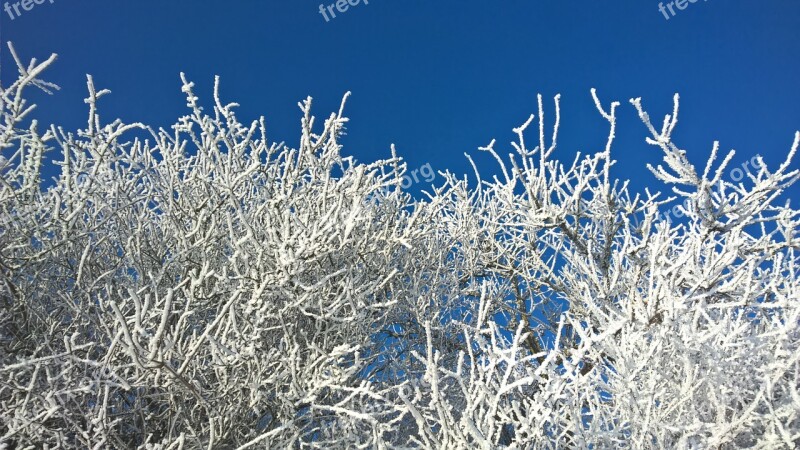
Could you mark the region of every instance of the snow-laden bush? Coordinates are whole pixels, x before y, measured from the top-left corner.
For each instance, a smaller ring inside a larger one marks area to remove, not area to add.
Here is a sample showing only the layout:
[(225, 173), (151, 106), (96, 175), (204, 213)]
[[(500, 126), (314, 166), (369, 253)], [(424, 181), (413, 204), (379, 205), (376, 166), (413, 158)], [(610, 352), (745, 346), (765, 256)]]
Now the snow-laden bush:
[[(774, 204), (799, 174), (788, 166), (800, 142), (799, 132), (786, 162), (772, 172), (761, 162), (744, 183), (732, 183), (724, 174), (733, 154), (716, 164), (717, 144), (701, 173), (672, 141), (679, 103), (657, 131), (638, 100), (631, 101), (663, 154), (665, 166), (652, 169), (658, 179), (674, 185), (675, 198), (635, 194), (609, 176), (618, 102), (606, 107), (592, 94), (611, 131), (604, 150), (564, 164), (552, 158), (558, 129), (558, 96), (552, 137), (547, 136), (542, 97), (537, 113), (518, 129), (513, 153), (504, 159), (490, 146), (482, 148), (496, 157), (501, 176), (470, 183), (447, 172), (423, 200), (415, 200), (400, 188), (406, 165), (397, 157), (362, 165), (340, 155), (339, 139), (346, 122), (341, 109), (316, 127), (309, 99), (302, 103), (301, 139), (296, 149), (268, 142), (263, 118), (248, 125), (237, 120), (234, 104), (222, 104), (216, 83), (213, 104), (207, 113), (183, 77), (189, 112), (169, 130), (100, 120), (96, 103), (105, 93), (88, 80), (89, 125), (73, 134), (52, 126), (42, 133), (23, 94), (28, 87), (56, 88), (39, 77), (54, 58), (25, 66), (14, 53), (20, 77), (0, 92), (0, 448), (451, 448), (792, 448), (800, 444), (800, 282), (798, 276), (798, 210)], [(680, 200), (688, 206), (683, 222), (665, 221), (659, 211)], [(42, 181), (49, 150), (60, 170), (53, 184)], [(531, 149), (529, 126), (537, 124)]]

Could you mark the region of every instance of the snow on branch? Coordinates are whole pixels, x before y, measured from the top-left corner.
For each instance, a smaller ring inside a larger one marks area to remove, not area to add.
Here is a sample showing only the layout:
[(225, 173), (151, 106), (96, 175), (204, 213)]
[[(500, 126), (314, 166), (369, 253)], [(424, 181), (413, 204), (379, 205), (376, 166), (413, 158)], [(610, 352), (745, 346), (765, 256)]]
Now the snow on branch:
[[(188, 111), (169, 129), (101, 120), (101, 99), (109, 93), (87, 78), (88, 122), (83, 130), (40, 129), (25, 98), (26, 88), (57, 89), (40, 78), (55, 57), (25, 65), (11, 47), (20, 76), (0, 91), (0, 448), (98, 448), (180, 449), (201, 448), (796, 448), (800, 443), (800, 283), (798, 279), (798, 211), (780, 201), (800, 174), (792, 161), (800, 143), (798, 132), (785, 162), (772, 171), (761, 163), (740, 183), (725, 176), (732, 152), (718, 163), (719, 143), (700, 172), (671, 138), (678, 121), (678, 98), (658, 131), (638, 98), (632, 101), (664, 163), (650, 170), (686, 201), (686, 221), (672, 224), (659, 213), (671, 200), (629, 191), (626, 183), (610, 178), (619, 102), (603, 101), (591, 90), (598, 113), (610, 124), (603, 150), (564, 162), (554, 159), (560, 121), (559, 96), (551, 118), (540, 95), (536, 113), (514, 130), (513, 151), (503, 158), (494, 141), (481, 149), (494, 155), (501, 177), (487, 178), (470, 158), (478, 185), (444, 171), (422, 200), (402, 191), (406, 165), (393, 149), (386, 159), (362, 165), (341, 153), (345, 102), (321, 124), (314, 119), (311, 99), (300, 102), (301, 126), (297, 148), (268, 141), (265, 118), (242, 123), (234, 103), (224, 103), (218, 78), (208, 103), (182, 73), (180, 80)], [(41, 179), (48, 163), (59, 168), (52, 184)]]

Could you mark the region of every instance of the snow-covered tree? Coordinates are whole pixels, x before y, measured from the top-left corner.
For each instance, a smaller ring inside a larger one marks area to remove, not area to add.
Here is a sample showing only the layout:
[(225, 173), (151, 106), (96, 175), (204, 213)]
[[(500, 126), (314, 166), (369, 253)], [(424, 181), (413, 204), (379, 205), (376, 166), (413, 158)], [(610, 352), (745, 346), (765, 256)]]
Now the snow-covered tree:
[[(421, 199), (402, 191), (405, 164), (392, 148), (391, 158), (363, 165), (340, 153), (344, 105), (320, 125), (311, 114), (311, 98), (301, 103), (301, 137), (296, 148), (268, 142), (264, 118), (248, 124), (237, 119), (234, 103), (223, 103), (216, 80), (212, 104), (203, 109), (190, 81), (182, 77), (189, 112), (168, 129), (100, 120), (97, 101), (108, 93), (87, 80), (89, 116), (86, 128), (71, 133), (53, 125), (42, 132), (25, 97), (26, 88), (56, 89), (40, 77), (55, 58), (25, 65), (10, 46), (20, 76), (0, 94), (0, 448), (130, 448), (153, 449), (228, 448), (793, 448), (800, 445), (800, 341), (799, 214), (780, 196), (800, 175), (789, 167), (800, 142), (798, 132), (785, 163), (770, 171), (761, 159), (738, 184), (725, 175), (733, 152), (718, 161), (718, 143), (700, 171), (671, 139), (678, 117), (678, 103), (657, 130), (638, 98), (632, 101), (665, 163), (651, 170), (657, 179), (674, 186), (672, 197), (632, 192), (610, 175), (618, 102), (605, 105), (591, 92), (611, 131), (602, 151), (563, 163), (553, 158), (559, 126), (559, 97), (549, 126), (541, 95), (537, 113), (515, 130), (518, 138), (505, 158), (491, 144), (481, 149), (496, 157), (499, 176), (484, 180), (475, 164), (475, 180), (445, 172)], [(667, 220), (661, 212), (678, 202), (686, 206), (684, 220)], [(52, 183), (42, 180), (49, 164), (60, 167)]]

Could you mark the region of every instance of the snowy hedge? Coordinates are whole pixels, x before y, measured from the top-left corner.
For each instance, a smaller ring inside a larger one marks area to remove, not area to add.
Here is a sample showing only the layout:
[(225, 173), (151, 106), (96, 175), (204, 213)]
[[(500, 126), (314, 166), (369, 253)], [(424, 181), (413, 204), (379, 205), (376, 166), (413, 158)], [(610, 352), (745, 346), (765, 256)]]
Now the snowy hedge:
[[(609, 176), (618, 103), (604, 104), (593, 96), (611, 131), (604, 151), (563, 163), (553, 158), (558, 128), (558, 96), (551, 116), (540, 96), (537, 114), (515, 130), (519, 138), (507, 156), (485, 147), (496, 158), (500, 176), (482, 180), (478, 166), (468, 180), (444, 172), (422, 200), (414, 198), (400, 188), (406, 165), (397, 157), (362, 165), (341, 154), (339, 140), (346, 121), (341, 109), (319, 124), (311, 114), (311, 99), (301, 102), (301, 135), (296, 149), (268, 142), (264, 119), (241, 123), (232, 104), (223, 103), (216, 83), (213, 102), (203, 109), (189, 81), (182, 79), (189, 112), (168, 130), (100, 120), (98, 101), (105, 93), (88, 80), (89, 124), (78, 132), (39, 127), (23, 94), (27, 87), (56, 88), (39, 77), (52, 60), (24, 65), (14, 53), (20, 77), (0, 93), (0, 448), (126, 448), (159, 449), (220, 448), (793, 448), (800, 444), (800, 235), (800, 215), (779, 196), (799, 175), (789, 164), (800, 143), (798, 132), (786, 162), (771, 170), (760, 160), (739, 183), (726, 176), (732, 154), (718, 158), (716, 143), (706, 166), (696, 169), (670, 138), (678, 118), (678, 103), (657, 130), (638, 99), (631, 101), (651, 135), (648, 141), (663, 152), (663, 167), (651, 168), (656, 178), (674, 186), (673, 197), (634, 192)], [(666, 220), (662, 212), (676, 204), (687, 205), (683, 220)], [(54, 183), (42, 179), (45, 166), (59, 165)]]

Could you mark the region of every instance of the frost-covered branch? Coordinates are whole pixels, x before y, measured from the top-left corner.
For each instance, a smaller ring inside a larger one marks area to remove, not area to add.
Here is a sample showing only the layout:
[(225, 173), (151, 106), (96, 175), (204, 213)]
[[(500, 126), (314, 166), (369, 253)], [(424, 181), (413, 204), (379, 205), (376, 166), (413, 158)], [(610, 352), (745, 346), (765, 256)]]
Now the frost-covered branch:
[[(55, 58), (25, 66), (12, 50), (20, 74), (0, 95), (0, 447), (130, 448), (155, 449), (224, 448), (793, 448), (800, 444), (800, 283), (797, 276), (799, 211), (778, 201), (799, 176), (791, 161), (800, 143), (798, 132), (785, 163), (771, 172), (762, 161), (740, 184), (725, 177), (732, 153), (717, 164), (718, 143), (702, 172), (671, 139), (678, 118), (678, 99), (658, 132), (638, 99), (632, 101), (665, 161), (652, 171), (687, 205), (685, 221), (671, 223), (659, 213), (675, 199), (630, 192), (626, 183), (611, 178), (619, 102), (602, 101), (594, 90), (590, 93), (610, 132), (600, 151), (564, 163), (554, 158), (560, 121), (559, 97), (555, 98), (552, 120), (540, 95), (537, 112), (514, 131), (513, 152), (503, 157), (493, 141), (483, 148), (497, 160), (499, 177), (485, 177), (471, 158), (478, 184), (445, 171), (423, 199), (414, 199), (400, 188), (406, 165), (392, 148), (388, 158), (363, 165), (341, 154), (345, 104), (319, 124), (313, 115), (311, 98), (299, 103), (302, 127), (296, 148), (268, 141), (266, 120), (240, 121), (235, 103), (224, 103), (218, 78), (209, 105), (202, 102), (192, 82), (180, 76), (188, 110), (170, 129), (102, 121), (100, 101), (108, 93), (87, 79), (89, 117), (85, 129), (70, 132), (55, 126), (41, 132), (24, 97), (26, 88), (56, 89), (39, 78)], [(52, 184), (41, 180), (48, 163), (59, 167)]]

